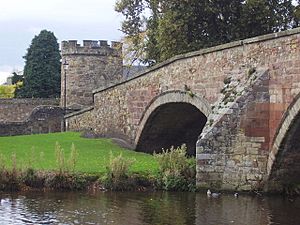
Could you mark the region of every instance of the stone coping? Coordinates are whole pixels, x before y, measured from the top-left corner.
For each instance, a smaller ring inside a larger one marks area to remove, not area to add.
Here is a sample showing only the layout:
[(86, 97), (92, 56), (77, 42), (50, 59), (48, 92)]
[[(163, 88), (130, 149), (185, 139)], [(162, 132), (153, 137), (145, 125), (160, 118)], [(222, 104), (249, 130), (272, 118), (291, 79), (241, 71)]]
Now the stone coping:
[(144, 76), (148, 74), (149, 73), (180, 60), (215, 52), (236, 47), (254, 43), (275, 39), (282, 37), (290, 36), (296, 34), (300, 34), (300, 27), (294, 29), (263, 35), (232, 42), (216, 46), (195, 51), (175, 56), (163, 62), (149, 68), (139, 73), (134, 77), (122, 82), (104, 88), (94, 89), (93, 94), (99, 93), (123, 84)]
[(41, 104), (43, 105), (48, 104), (55, 104), (59, 105), (60, 99), (50, 98), (0, 98), (0, 104), (30, 104), (28, 103)]
[(91, 111), (95, 108), (92, 106), (91, 107), (87, 107), (79, 111), (78, 111), (65, 115), (64, 118), (67, 119), (74, 116), (82, 114), (89, 111)]

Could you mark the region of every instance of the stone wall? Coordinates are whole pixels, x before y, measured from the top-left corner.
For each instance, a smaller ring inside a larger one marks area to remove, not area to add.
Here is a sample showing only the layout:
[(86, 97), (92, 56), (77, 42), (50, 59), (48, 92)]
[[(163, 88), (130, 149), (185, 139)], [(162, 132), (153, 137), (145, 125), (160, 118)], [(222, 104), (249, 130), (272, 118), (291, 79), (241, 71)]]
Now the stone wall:
[(0, 136), (6, 136), (39, 133), (57, 132), (61, 131), (64, 112), (59, 106), (59, 99), (0, 99)]
[(62, 62), (67, 62), (69, 65), (68, 69), (65, 71), (62, 64), (61, 95), (61, 106), (64, 106), (65, 83), (66, 81), (66, 106), (73, 108), (81, 108), (84, 106), (89, 106), (93, 104), (93, 98), (92, 91), (97, 88), (103, 88), (113, 84), (121, 80), (123, 76), (122, 47), (120, 43), (116, 42), (112, 42), (111, 46), (105, 41), (91, 41), (85, 40), (82, 47), (75, 41), (63, 41), (61, 46)]
[(21, 122), (28, 118), (31, 114), (34, 109), (35, 108), (39, 106), (58, 106), (59, 104), (59, 99), (0, 99), (0, 123), (5, 122)]
[(10, 136), (19, 135), (34, 134), (47, 133), (60, 132), (62, 129), (62, 125), (64, 113), (63, 109), (57, 106), (39, 106), (32, 111), (30, 116), (26, 120), (22, 121), (6, 122), (0, 122), (0, 136)]

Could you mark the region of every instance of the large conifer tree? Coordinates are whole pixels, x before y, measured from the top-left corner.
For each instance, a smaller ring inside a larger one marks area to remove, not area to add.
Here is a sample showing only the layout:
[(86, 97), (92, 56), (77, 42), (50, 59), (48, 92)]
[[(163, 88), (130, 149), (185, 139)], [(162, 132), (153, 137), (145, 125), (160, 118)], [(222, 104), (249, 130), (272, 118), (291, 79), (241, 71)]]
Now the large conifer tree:
[(59, 45), (55, 36), (52, 32), (46, 30), (42, 30), (39, 35), (35, 36), (32, 41), (30, 47), (28, 48), (27, 53), (24, 57), (25, 61), (24, 74), (24, 81), (23, 85), (16, 93), (17, 97), (30, 98), (51, 98), (60, 96), (60, 82), (61, 78), (60, 73), (61, 68), (60, 65), (60, 58)]

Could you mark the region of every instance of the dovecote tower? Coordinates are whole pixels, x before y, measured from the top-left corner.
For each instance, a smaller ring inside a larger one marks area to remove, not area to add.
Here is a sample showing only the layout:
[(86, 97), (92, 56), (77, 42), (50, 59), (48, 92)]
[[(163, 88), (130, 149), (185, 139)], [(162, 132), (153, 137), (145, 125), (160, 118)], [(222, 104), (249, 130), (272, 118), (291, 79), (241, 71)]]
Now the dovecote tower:
[[(66, 106), (67, 108), (78, 109), (93, 105), (93, 96), (92, 91), (96, 89), (103, 88), (121, 81), (123, 72), (122, 45), (118, 42), (111, 42), (110, 46), (107, 41), (98, 41), (84, 40), (82, 45), (78, 44), (76, 40), (69, 41), (63, 41), (61, 45), (62, 62), (61, 89), (61, 106)], [(63, 65), (65, 62), (69, 65), (67, 71)]]

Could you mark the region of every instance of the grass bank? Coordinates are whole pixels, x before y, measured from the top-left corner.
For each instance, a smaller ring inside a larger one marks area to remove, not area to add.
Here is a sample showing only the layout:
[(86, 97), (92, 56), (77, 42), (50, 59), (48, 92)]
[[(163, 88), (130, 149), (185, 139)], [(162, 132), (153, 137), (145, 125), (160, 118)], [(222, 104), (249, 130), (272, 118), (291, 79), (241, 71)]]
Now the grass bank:
[(195, 159), (186, 157), (186, 147), (172, 148), (158, 155), (151, 155), (122, 148), (115, 144), (110, 139), (91, 139), (81, 138), (80, 133), (70, 132), (65, 133), (61, 133), (21, 136), (7, 137), (0, 137), (0, 190), (20, 190), (28, 188), (47, 188), (59, 190), (75, 190), (84, 189), (88, 187), (99, 188), (105, 188), (115, 190), (138, 190), (146, 188), (156, 189), (171, 190), (190, 191), (195, 189)]
[[(111, 151), (114, 157), (122, 153), (124, 158), (131, 159), (136, 162), (130, 167), (130, 171), (136, 173), (141, 173), (152, 174), (158, 172), (158, 164), (156, 159), (151, 155), (122, 148), (115, 144), (109, 139), (88, 139), (80, 137), (80, 133), (74, 132), (67, 132), (65, 133), (57, 133), (47, 134), (31, 135), (7, 137), (0, 137), (0, 153), (6, 159), (10, 159), (13, 153), (14, 155), (15, 153), (18, 167), (25, 167), (29, 164), (33, 169), (47, 171), (53, 171), (57, 169), (55, 150), (56, 141), (60, 145), (63, 150), (66, 157), (71, 154), (71, 146), (74, 145), (78, 154), (77, 160), (75, 168), (75, 172), (94, 174), (100, 174), (105, 172), (110, 158), (110, 153)], [(10, 167), (11, 165), (11, 160), (4, 160)]]

